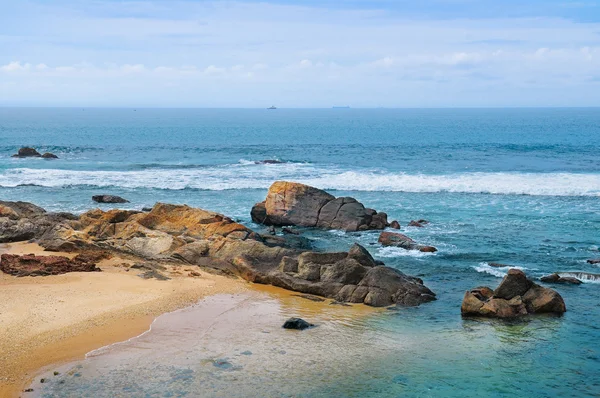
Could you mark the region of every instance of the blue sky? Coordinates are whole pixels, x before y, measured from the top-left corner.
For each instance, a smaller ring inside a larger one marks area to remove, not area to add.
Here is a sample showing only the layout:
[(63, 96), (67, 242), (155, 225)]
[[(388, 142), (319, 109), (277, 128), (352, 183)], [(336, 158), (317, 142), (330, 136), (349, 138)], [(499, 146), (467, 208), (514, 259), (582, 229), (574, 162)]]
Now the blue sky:
[(433, 0), (235, 1), (0, 0), (0, 105), (17, 106), (250, 107), (329, 107), (336, 104), (360, 107), (589, 106), (600, 106), (600, 1)]

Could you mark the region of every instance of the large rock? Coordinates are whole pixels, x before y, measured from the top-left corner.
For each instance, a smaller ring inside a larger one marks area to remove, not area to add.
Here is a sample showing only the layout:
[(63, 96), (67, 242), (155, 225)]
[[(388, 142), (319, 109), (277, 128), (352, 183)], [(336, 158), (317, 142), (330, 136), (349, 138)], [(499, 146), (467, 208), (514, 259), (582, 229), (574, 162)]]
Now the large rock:
[(461, 307), (462, 316), (479, 316), (501, 318), (512, 318), (537, 313), (548, 313), (561, 314), (566, 311), (566, 306), (561, 296), (556, 291), (538, 285), (527, 279), (524, 273), (517, 269), (511, 269), (496, 290), (492, 291), (486, 287), (479, 287), (465, 293)]
[(389, 246), (398, 247), (402, 248), (406, 250), (418, 250), (422, 252), (434, 252), (438, 251), (436, 247), (417, 244), (414, 240), (404, 234), (392, 232), (382, 232), (379, 237), (378, 242), (385, 246)]
[(12, 155), (12, 157), (24, 158), (27, 157), (40, 157), (42, 156), (38, 151), (33, 148), (29, 147), (23, 147), (19, 149), (17, 154)]
[(304, 184), (282, 181), (277, 181), (271, 185), (265, 201), (256, 204), (251, 211), (253, 221), (262, 224), (279, 226), (292, 225), (308, 227), (316, 227), (324, 229), (339, 229), (349, 231), (354, 231), (376, 229), (384, 229), (387, 225), (387, 215), (364, 207), (364, 205), (353, 198), (345, 197), (336, 198), (332, 195), (322, 190)]
[(101, 271), (96, 266), (95, 261), (97, 258), (83, 255), (79, 255), (72, 259), (61, 256), (37, 256), (33, 254), (23, 255), (2, 254), (0, 258), (0, 270), (5, 273), (19, 277), (28, 276), (41, 276), (56, 275), (71, 272), (86, 272)]
[(99, 203), (129, 203), (129, 201), (119, 196), (113, 195), (95, 195), (91, 197), (93, 201)]

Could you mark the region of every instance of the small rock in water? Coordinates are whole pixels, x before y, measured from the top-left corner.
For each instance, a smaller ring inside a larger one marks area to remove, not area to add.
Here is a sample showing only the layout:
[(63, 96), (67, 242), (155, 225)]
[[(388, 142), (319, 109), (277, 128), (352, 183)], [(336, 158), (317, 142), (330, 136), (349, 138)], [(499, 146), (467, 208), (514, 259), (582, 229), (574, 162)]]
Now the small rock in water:
[(57, 158), (59, 157), (54, 154), (47, 152), (40, 156), (45, 159), (59, 159)]
[(587, 263), (592, 264), (600, 264), (600, 259), (589, 259), (588, 258)]
[(553, 274), (541, 277), (540, 280), (543, 282), (549, 283), (553, 283), (572, 284), (579, 285), (583, 283), (582, 281), (574, 277), (563, 277), (558, 274), (559, 273), (555, 273)]
[(285, 227), (281, 229), (284, 234), (287, 234), (300, 235), (300, 232), (296, 230), (289, 228)]
[(407, 225), (409, 226), (421, 228), (428, 224), (429, 222), (426, 220), (422, 219), (420, 220), (411, 220), (409, 224)]
[(389, 227), (393, 229), (400, 229), (401, 227), (398, 221), (395, 220), (390, 223)]
[(275, 235), (276, 233), (275, 227), (274, 226), (270, 226), (268, 230), (268, 233), (271, 235)]
[(284, 323), (283, 328), (286, 329), (291, 329), (302, 330), (315, 326), (314, 324), (311, 324), (304, 320), (300, 318), (290, 318)]
[(129, 203), (129, 201), (121, 197), (114, 195), (94, 195), (93, 197), (92, 195), (92, 200), (98, 203)]

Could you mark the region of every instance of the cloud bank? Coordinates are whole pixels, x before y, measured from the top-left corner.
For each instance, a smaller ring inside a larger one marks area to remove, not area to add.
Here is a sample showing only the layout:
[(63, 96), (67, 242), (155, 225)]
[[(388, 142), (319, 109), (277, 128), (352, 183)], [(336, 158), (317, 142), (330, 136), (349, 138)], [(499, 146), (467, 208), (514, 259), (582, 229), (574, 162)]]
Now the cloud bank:
[[(282, 107), (329, 107), (335, 104), (359, 107), (532, 106), (599, 106), (600, 98), (600, 23), (591, 18), (595, 3), (574, 4), (561, 10), (559, 2), (540, 3), (537, 15), (524, 8), (522, 16), (500, 11), (495, 18), (459, 2), (452, 8), (433, 11), (440, 1), (429, 1), (432, 11), (424, 15), (424, 4), (417, 8), (401, 2), (347, 2), (307, 5), (258, 2), (138, 1), (115, 2), (107, 0), (87, 2), (72, 1), (8, 3), (0, 21), (0, 105), (92, 106), (263, 107), (274, 103)], [(583, 8), (589, 12), (573, 14)]]

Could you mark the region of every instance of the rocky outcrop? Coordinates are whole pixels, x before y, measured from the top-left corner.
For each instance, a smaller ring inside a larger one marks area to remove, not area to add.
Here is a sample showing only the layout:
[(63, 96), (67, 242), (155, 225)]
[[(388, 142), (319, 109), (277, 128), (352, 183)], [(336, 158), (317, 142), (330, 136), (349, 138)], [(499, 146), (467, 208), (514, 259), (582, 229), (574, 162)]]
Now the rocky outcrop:
[(523, 272), (517, 269), (510, 269), (496, 290), (485, 287), (480, 287), (466, 292), (463, 299), (461, 310), (462, 316), (479, 316), (501, 318), (512, 318), (531, 314), (548, 313), (561, 314), (566, 311), (566, 306), (561, 296), (556, 291), (538, 285), (529, 280)]
[(422, 252), (428, 252), (432, 253), (437, 251), (436, 247), (417, 244), (414, 240), (404, 234), (391, 232), (382, 232), (379, 237), (378, 242), (384, 246), (390, 246), (399, 247), (408, 250), (418, 250)]
[[(196, 265), (208, 271), (237, 276), (255, 283), (270, 284), (303, 293), (376, 306), (397, 304), (410, 306), (434, 300), (436, 295), (419, 279), (408, 276), (397, 270), (383, 266), (363, 247), (356, 243), (348, 252), (324, 253), (308, 251), (294, 241), (303, 238), (292, 234), (281, 236), (261, 235), (223, 215), (187, 206), (157, 203), (149, 212), (116, 209), (107, 211), (95, 209), (76, 217), (57, 216), (43, 228), (32, 227), (26, 239), (34, 239), (47, 250), (73, 251), (92, 250), (119, 251), (151, 262), (170, 261)], [(3, 220), (37, 226), (36, 221), (50, 219), (43, 209), (26, 203), (14, 203), (0, 208)], [(0, 236), (6, 233), (0, 222)]]
[(41, 276), (56, 275), (71, 272), (86, 272), (101, 271), (96, 266), (96, 262), (100, 258), (88, 255), (79, 255), (71, 259), (61, 256), (37, 256), (33, 254), (21, 255), (2, 254), (0, 258), (0, 271), (12, 275), (20, 277), (27, 276)]
[(91, 197), (93, 201), (99, 203), (129, 203), (129, 201), (121, 197), (114, 195), (95, 195)]
[(287, 226), (291, 225), (327, 229), (338, 229), (348, 231), (355, 231), (384, 229), (387, 225), (387, 214), (379, 213), (372, 209), (365, 208), (363, 204), (350, 197), (336, 197), (322, 190), (304, 184), (282, 181), (277, 181), (270, 186), (265, 202), (258, 203), (252, 208), (251, 215), (253, 221), (260, 224), (279, 226)]
[(573, 284), (577, 285), (582, 284), (582, 281), (574, 277), (566, 276), (562, 276), (557, 273), (541, 277), (540, 279), (542, 282), (551, 283), (569, 284)]

